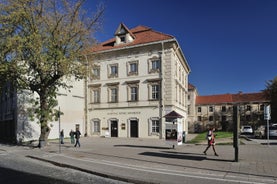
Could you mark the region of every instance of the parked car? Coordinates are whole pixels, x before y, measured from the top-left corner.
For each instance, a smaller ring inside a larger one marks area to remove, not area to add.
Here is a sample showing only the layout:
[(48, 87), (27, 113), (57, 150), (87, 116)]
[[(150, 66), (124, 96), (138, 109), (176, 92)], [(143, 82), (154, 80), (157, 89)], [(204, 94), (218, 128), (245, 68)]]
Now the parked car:
[(254, 132), (255, 139), (256, 138), (264, 138), (265, 136), (265, 126), (263, 125), (259, 126)]
[[(269, 137), (277, 137), (277, 126), (270, 126), (269, 129)], [(267, 127), (265, 130), (265, 135), (267, 135)]]
[[(263, 125), (261, 125), (261, 126), (256, 129), (258, 130), (255, 130), (254, 135), (255, 137), (260, 138), (267, 138), (267, 127)], [(270, 126), (269, 129), (269, 137), (277, 137), (277, 126)]]
[(241, 128), (241, 134), (253, 134), (253, 130), (251, 126), (249, 125), (243, 125)]

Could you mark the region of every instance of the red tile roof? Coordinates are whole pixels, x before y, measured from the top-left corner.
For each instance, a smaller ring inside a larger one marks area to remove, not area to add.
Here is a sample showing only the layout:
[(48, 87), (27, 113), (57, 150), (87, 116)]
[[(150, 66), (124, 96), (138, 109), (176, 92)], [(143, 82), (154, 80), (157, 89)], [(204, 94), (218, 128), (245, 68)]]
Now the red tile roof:
[(231, 95), (233, 96), (233, 102), (262, 102), (267, 101), (266, 98), (265, 94), (261, 92), (259, 93), (240, 93)]
[(196, 105), (213, 104), (217, 104), (228, 103), (232, 103), (232, 95), (230, 94), (222, 94), (220, 95), (201, 96), (197, 96), (196, 99)]
[(261, 93), (247, 93), (229, 94), (212, 95), (208, 96), (197, 96), (196, 99), (196, 105), (200, 105), (217, 104), (236, 103), (241, 103), (266, 102), (268, 101), (265, 96), (264, 93), (260, 92)]
[(174, 37), (170, 35), (155, 31), (148, 27), (144, 26), (138, 26), (134, 28), (129, 30), (134, 36), (135, 39), (132, 42), (124, 44), (114, 45), (115, 41), (115, 38), (113, 38), (100, 44), (93, 47), (92, 47), (90, 51), (95, 52), (112, 50), (113, 49), (123, 48), (125, 47), (138, 45), (143, 44), (160, 41), (174, 39)]
[(197, 89), (195, 87), (195, 86), (189, 83), (188, 85), (188, 89), (191, 90)]
[(173, 110), (174, 111), (172, 111), (164, 116), (166, 118), (183, 118), (183, 116), (178, 113), (177, 112)]

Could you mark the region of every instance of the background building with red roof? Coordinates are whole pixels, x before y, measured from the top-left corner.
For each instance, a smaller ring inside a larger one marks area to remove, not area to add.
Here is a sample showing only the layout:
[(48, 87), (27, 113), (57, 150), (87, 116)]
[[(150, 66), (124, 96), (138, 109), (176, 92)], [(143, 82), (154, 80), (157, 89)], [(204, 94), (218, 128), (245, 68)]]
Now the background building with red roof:
[(232, 130), (233, 126), (233, 106), (235, 105), (239, 106), (240, 112), (240, 125), (250, 125), (254, 128), (260, 125), (265, 124), (264, 116), (264, 108), (269, 102), (263, 92), (251, 93), (244, 93), (240, 92), (236, 94), (223, 94), (204, 96), (196, 96), (195, 101), (195, 110), (191, 115), (189, 111), (189, 116), (195, 117), (194, 121), (189, 121), (189, 132), (199, 132), (204, 131), (210, 126), (214, 126), (219, 129), (228, 130)]

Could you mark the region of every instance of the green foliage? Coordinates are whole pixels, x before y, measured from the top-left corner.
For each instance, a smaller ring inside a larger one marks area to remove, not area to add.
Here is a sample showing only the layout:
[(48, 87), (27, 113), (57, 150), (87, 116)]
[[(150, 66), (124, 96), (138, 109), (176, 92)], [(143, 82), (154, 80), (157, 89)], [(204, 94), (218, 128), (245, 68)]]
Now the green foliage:
[[(32, 109), (28, 109), (31, 117), (38, 119), (43, 127), (47, 126), (47, 121), (54, 119), (57, 112), (53, 109), (57, 104), (56, 96), (57, 90), (62, 87), (68, 90), (71, 86), (67, 86), (67, 79), (71, 78), (80, 79), (84, 78), (87, 74), (86, 65), (87, 61), (82, 56), (85, 52), (84, 48), (89, 48), (95, 41), (93, 34), (98, 28), (100, 20), (104, 10), (103, 7), (99, 7), (96, 13), (90, 17), (82, 8), (85, 0), (49, 0), (45, 1), (39, 0), (0, 0), (0, 78), (1, 76), (0, 89), (7, 81), (11, 82), (19, 90), (28, 90), (36, 94), (40, 97), (34, 100)], [(49, 130), (45, 127), (44, 130)]]
[[(233, 136), (233, 132), (215, 131), (217, 132), (215, 132), (216, 136), (216, 139), (227, 138), (232, 138)], [(203, 133), (198, 134), (195, 138), (190, 141), (190, 143), (199, 143), (206, 140), (207, 132), (203, 132)]]
[(266, 89), (264, 91), (266, 94), (268, 99), (269, 99), (271, 107), (271, 122), (273, 122), (273, 123), (277, 122), (277, 77), (276, 77), (272, 80), (267, 81), (266, 85)]

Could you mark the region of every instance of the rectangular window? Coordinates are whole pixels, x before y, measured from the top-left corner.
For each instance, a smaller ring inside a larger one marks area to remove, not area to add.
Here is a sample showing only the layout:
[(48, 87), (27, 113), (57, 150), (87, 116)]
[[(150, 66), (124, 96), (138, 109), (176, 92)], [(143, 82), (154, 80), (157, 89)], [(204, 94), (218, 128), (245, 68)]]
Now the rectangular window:
[(247, 105), (247, 111), (251, 111), (251, 106), (249, 105)]
[(159, 99), (160, 87), (159, 85), (152, 85), (152, 99), (155, 100)]
[(118, 92), (117, 88), (111, 88), (110, 92), (111, 90), (111, 97), (110, 102), (117, 102), (118, 96)]
[(131, 63), (130, 66), (130, 72), (133, 73), (137, 73), (138, 69), (137, 71), (137, 63)]
[(192, 106), (188, 105), (188, 115), (192, 114), (191, 113), (191, 107)]
[(138, 61), (132, 61), (128, 62), (128, 66), (127, 64), (128, 70), (128, 75), (138, 75)]
[(100, 103), (100, 89), (96, 89), (94, 90), (93, 91), (93, 103)]
[(209, 112), (213, 112), (213, 107), (211, 106), (209, 106)]
[(222, 106), (222, 112), (226, 112), (226, 106)]
[(264, 105), (260, 105), (260, 111), (264, 111)]
[(111, 75), (117, 75), (118, 73), (117, 66), (111, 66)]
[(138, 99), (138, 87), (132, 87), (130, 88), (131, 92), (131, 101), (137, 101)]
[(94, 68), (93, 69), (93, 79), (100, 79), (100, 67), (96, 67)]
[(125, 35), (121, 36), (120, 35), (120, 39), (121, 43), (126, 43), (126, 39)]
[(209, 116), (209, 121), (213, 121), (213, 116)]
[(118, 64), (111, 64), (113, 65), (109, 65), (109, 77), (118, 77)]
[(198, 121), (202, 121), (202, 120), (201, 116), (198, 116), (197, 119)]
[(198, 107), (198, 112), (201, 112), (201, 107)]
[(152, 70), (159, 70), (160, 68), (160, 60), (152, 60)]
[(95, 134), (96, 133), (100, 133), (100, 122), (98, 121), (94, 121), (94, 125), (93, 123), (94, 129)]
[(160, 125), (159, 121), (160, 120), (152, 120), (152, 133), (159, 133), (159, 123)]

